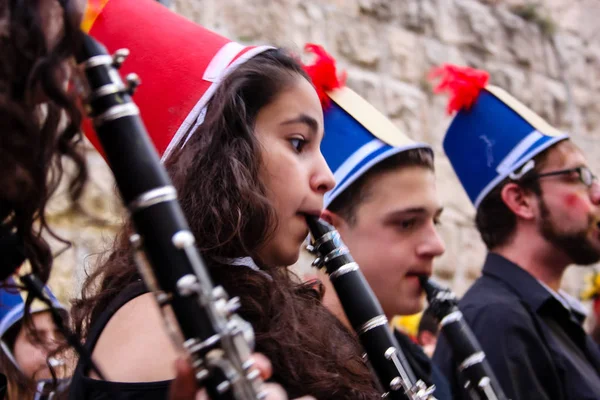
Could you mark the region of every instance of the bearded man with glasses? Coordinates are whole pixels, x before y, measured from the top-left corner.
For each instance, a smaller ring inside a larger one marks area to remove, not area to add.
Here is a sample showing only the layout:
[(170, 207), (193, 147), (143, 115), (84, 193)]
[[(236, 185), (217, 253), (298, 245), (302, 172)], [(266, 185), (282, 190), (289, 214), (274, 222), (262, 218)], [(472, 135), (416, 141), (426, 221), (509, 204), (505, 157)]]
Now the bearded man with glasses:
[[(442, 79), (439, 90), (452, 92), (448, 111), (457, 113), (444, 138), (444, 149), (455, 171), (476, 209), (476, 225), (489, 251), (481, 276), (462, 298), (460, 308), (482, 346), (487, 358), (507, 396), (511, 399), (600, 399), (600, 351), (581, 326), (585, 316), (584, 310), (577, 300), (560, 290), (561, 280), (569, 264), (590, 265), (600, 260), (600, 185), (589, 167), (583, 154), (565, 134), (557, 130), (502, 89), (487, 84), (488, 75), (482, 71), (451, 66), (445, 66), (436, 72)], [(442, 335), (437, 345), (434, 360), (451, 382), (455, 399), (466, 398), (458, 372), (460, 366), (452, 356), (452, 351)]]

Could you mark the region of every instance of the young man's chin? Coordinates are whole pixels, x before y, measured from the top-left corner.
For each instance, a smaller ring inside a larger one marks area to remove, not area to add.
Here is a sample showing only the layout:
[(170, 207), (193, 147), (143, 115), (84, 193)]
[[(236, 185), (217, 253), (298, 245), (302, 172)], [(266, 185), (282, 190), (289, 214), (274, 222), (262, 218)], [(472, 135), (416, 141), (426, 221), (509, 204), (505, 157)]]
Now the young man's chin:
[(396, 315), (411, 315), (416, 314), (422, 311), (425, 306), (423, 298), (419, 296), (419, 298), (406, 299), (400, 306), (395, 314)]

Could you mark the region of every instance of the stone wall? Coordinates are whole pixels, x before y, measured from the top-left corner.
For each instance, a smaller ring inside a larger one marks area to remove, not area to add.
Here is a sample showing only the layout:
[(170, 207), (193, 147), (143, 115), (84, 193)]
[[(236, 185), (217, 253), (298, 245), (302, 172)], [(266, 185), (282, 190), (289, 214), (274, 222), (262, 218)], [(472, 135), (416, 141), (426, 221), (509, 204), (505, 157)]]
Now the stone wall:
[[(462, 293), (479, 274), (485, 250), (473, 223), (474, 211), (441, 150), (441, 141), (449, 120), (444, 111), (446, 98), (432, 94), (426, 75), (433, 66), (446, 62), (469, 65), (490, 71), (492, 82), (506, 89), (552, 123), (572, 133), (574, 139), (585, 151), (592, 166), (600, 173), (600, 104), (595, 97), (600, 91), (600, 30), (595, 22), (600, 15), (600, 3), (595, 0), (555, 0), (536, 3), (520, 0), (172, 0), (172, 6), (176, 11), (209, 28), (243, 43), (272, 43), (299, 52), (306, 41), (320, 43), (337, 58), (340, 67), (348, 71), (348, 85), (365, 97), (415, 139), (429, 142), (436, 148), (439, 191), (445, 207), (441, 229), (448, 251), (436, 264), (436, 274)], [(59, 257), (56, 262), (61, 268), (55, 279), (73, 283), (65, 293), (76, 291), (83, 273), (82, 264), (89, 252), (97, 252), (117, 229), (119, 203), (113, 198), (110, 177), (97, 154), (89, 153), (95, 176), (91, 190), (84, 203), (89, 216), (76, 211), (58, 212), (53, 218), (60, 232), (75, 242), (74, 248)], [(564, 282), (565, 289), (576, 294), (582, 283), (582, 269), (572, 268)], [(108, 219), (101, 225), (98, 218)]]

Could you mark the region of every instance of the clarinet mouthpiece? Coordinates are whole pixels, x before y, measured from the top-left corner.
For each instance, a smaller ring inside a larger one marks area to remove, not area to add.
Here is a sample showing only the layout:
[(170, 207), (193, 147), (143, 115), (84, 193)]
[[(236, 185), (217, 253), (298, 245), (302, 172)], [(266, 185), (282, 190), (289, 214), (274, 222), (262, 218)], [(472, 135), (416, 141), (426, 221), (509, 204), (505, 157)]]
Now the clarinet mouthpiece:
[(307, 213), (306, 217), (307, 223), (312, 236), (316, 240), (334, 229), (331, 225), (322, 220), (318, 217), (313, 215), (308, 215)]
[(419, 280), (424, 291), (429, 302), (431, 302), (441, 288), (438, 284), (431, 280), (428, 276), (422, 275), (420, 277), (419, 275)]

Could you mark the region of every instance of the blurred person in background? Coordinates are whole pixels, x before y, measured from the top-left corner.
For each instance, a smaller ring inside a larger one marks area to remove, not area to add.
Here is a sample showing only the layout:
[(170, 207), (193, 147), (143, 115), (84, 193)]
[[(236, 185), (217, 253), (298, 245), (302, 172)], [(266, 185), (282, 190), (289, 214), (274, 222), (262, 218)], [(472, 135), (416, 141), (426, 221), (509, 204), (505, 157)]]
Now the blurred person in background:
[[(320, 95), (324, 109), (325, 136), (321, 145), (321, 150), (336, 179), (336, 186), (325, 195), (325, 208), (321, 217), (336, 228), (378, 299), (388, 320), (398, 315), (410, 315), (420, 312), (424, 306), (424, 295), (418, 276), (432, 276), (433, 260), (444, 252), (445, 246), (436, 229), (442, 210), (437, 194), (432, 150), (429, 145), (413, 141), (396, 127), (392, 122), (361, 97), (343, 84), (337, 75), (333, 58), (319, 45), (307, 45), (316, 57), (314, 63), (306, 67)], [(395, 330), (395, 335), (417, 377), (429, 386), (435, 384), (435, 398), (449, 399), (449, 387), (442, 374), (433, 367), (428, 357), (416, 343), (399, 330)], [(340, 319), (350, 326), (328, 278), (320, 276), (326, 288), (326, 303)]]
[[(460, 181), (476, 209), (476, 225), (489, 251), (480, 276), (460, 300), (459, 307), (479, 342), (507, 397), (513, 400), (528, 399), (597, 399), (600, 392), (600, 351), (581, 326), (586, 315), (580, 302), (560, 289), (563, 274), (570, 264), (590, 265), (600, 260), (600, 186), (583, 153), (564, 133), (556, 129), (501, 88), (489, 84), (487, 72), (447, 64), (432, 74), (441, 78), (437, 91), (450, 91), (448, 111), (456, 114), (444, 138), (444, 149)], [(441, 334), (433, 359), (451, 382), (455, 399), (468, 398), (462, 387), (451, 347)]]
[[(25, 321), (25, 298), (26, 294), (17, 287), (13, 279), (9, 278), (0, 292), (0, 372), (6, 376), (8, 389), (5, 398), (9, 400), (26, 399), (33, 399), (39, 382), (46, 382), (53, 389), (64, 383), (59, 379), (65, 378), (66, 370), (66, 364), (60, 356), (54, 353), (63, 343), (63, 336), (54, 323), (48, 305), (37, 300), (33, 302), (29, 309), (29, 320)], [(68, 311), (56, 298), (47, 286), (46, 292), (53, 306), (60, 314), (68, 324)]]
[(426, 355), (431, 358), (433, 356), (437, 342), (439, 333), (439, 325), (440, 321), (427, 308), (422, 314), (419, 322), (417, 334), (417, 341), (422, 347)]

